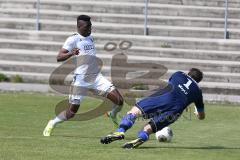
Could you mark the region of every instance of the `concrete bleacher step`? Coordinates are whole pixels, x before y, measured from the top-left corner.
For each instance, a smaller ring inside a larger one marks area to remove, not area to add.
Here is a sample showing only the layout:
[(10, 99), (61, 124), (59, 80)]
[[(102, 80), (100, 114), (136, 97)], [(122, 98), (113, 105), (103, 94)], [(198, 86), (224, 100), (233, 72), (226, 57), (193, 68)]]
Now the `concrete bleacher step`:
[(26, 50), (16, 49), (0, 48), (0, 59), (2, 60), (13, 61), (30, 62), (39, 62), (54, 63), (57, 61), (56, 58), (58, 52), (38, 50)]
[[(236, 61), (220, 61), (208, 60), (194, 59), (190, 59), (182, 58), (184, 59), (178, 58), (166, 58), (158, 57), (138, 56), (130, 56), (129, 54), (128, 59), (128, 63), (150, 63), (159, 64), (164, 66), (169, 69), (175, 69), (184, 70), (188, 70), (190, 66), (202, 69), (204, 71), (210, 71), (223, 72), (236, 73), (240, 73), (240, 69), (239, 71), (240, 66), (240, 62)], [(102, 54), (98, 56), (102, 59), (104, 65), (110, 66), (111, 64), (111, 60), (110, 62), (108, 58), (110, 58), (109, 55), (104, 55)], [(121, 69), (119, 66), (119, 71), (121, 71)], [(121, 60), (120, 58), (119, 61)]]
[[(27, 82), (36, 83), (49, 83), (49, 78), (51, 74), (52, 73), (39, 73), (35, 72), (11, 71), (0, 71), (0, 73), (2, 73), (8, 76), (9, 77), (13, 76), (18, 75), (22, 77), (25, 83)], [(203, 83), (212, 82), (217, 79), (218, 81), (219, 79), (218, 83), (225, 83), (238, 84), (240, 75), (238, 74), (223, 73), (209, 72), (204, 72), (204, 78)], [(168, 79), (172, 73), (173, 73), (177, 70), (168, 70), (168, 71), (165, 75), (160, 78), (162, 79)], [(108, 71), (103, 70), (103, 72), (102, 72), (104, 76), (110, 77), (109, 73), (108, 75), (107, 72)], [(133, 74), (132, 75), (128, 75), (128, 78), (132, 78), (137, 76)], [(70, 79), (68, 75), (66, 81), (72, 80), (71, 79), (71, 75), (70, 74)], [(229, 81), (229, 79), (232, 79), (236, 81)], [(107, 67), (103, 68), (106, 69), (110, 69)], [(235, 79), (232, 78), (235, 77)], [(186, 70), (185, 72), (187, 72)], [(121, 78), (120, 76), (119, 78)], [(110, 79), (112, 78), (108, 78)]]
[(97, 43), (101, 43), (105, 44), (109, 42), (115, 42), (117, 43), (122, 41), (123, 40), (127, 40), (133, 42), (133, 45), (140, 46), (156, 47), (169, 48), (193, 49), (200, 49), (213, 50), (232, 51), (236, 51), (240, 49), (240, 41), (238, 40), (233, 40), (215, 39), (199, 38), (179, 37), (151, 36), (131, 35), (119, 35), (119, 36), (112, 34), (101, 36), (101, 34), (94, 34), (96, 42)]
[[(239, 95), (240, 93), (240, 88), (238, 83), (234, 83), (212, 82), (202, 82), (199, 84), (202, 89), (204, 94), (214, 94), (218, 93), (220, 95)], [(48, 83), (48, 79), (50, 75), (50, 74), (33, 73), (27, 72), (14, 72), (8, 71), (3, 73), (9, 76), (20, 75), (26, 81), (24, 82), (36, 83), (40, 83), (38, 82), (44, 83)], [(34, 81), (32, 81), (32, 80), (37, 77), (38, 78)], [(109, 77), (105, 77), (107, 78), (110, 80), (112, 79)]]
[(11, 71), (24, 72), (28, 72), (45, 73), (50, 73), (61, 64), (53, 63), (42, 63), (30, 62), (12, 61), (0, 60), (0, 71)]
[[(150, 56), (153, 54), (154, 56), (167, 57), (168, 57), (168, 53), (171, 53), (173, 58), (200, 58), (206, 56), (203, 54), (207, 53), (206, 57), (201, 59), (207, 59), (211, 57), (215, 57), (215, 59), (220, 60), (238, 60), (240, 59), (239, 54), (239, 52), (235, 51), (216, 51), (212, 50), (212, 51), (205, 50), (185, 49), (181, 49), (173, 48), (160, 48), (143, 47), (139, 47), (134, 45), (131, 50), (125, 51), (126, 54), (138, 55), (139, 54), (133, 51), (137, 51), (139, 50), (143, 51), (139, 53), (143, 54), (141, 55)], [(58, 52), (58, 51), (61, 47), (63, 44), (63, 42), (42, 41), (28, 40), (18, 40), (4, 39), (0, 39), (0, 47), (3, 48), (20, 49), (37, 50), (41, 50)], [(104, 44), (100, 44), (96, 46), (99, 50), (99, 53), (108, 53), (105, 51), (103, 51)], [(109, 54), (114, 53), (121, 53), (122, 51), (117, 50), (114, 52), (108, 52)], [(197, 56), (195, 57), (194, 53), (195, 54), (196, 52)], [(185, 54), (182, 57), (181, 54)]]
[[(199, 50), (191, 49), (161, 48), (157, 48), (139, 47), (134, 45), (134, 47), (123, 53), (130, 55), (140, 55), (137, 53), (141, 53), (141, 55), (145, 56), (156, 57), (154, 56), (161, 57), (183, 58), (196, 59), (205, 59), (212, 58), (218, 60), (222, 60), (239, 61), (240, 57), (239, 52), (229, 51), (217, 51)], [(2, 48), (21, 49), (25, 49), (32, 50), (32, 54), (34, 54), (34, 50), (38, 50), (51, 51), (57, 53), (58, 51), (61, 47), (63, 43), (61, 42), (42, 41), (28, 40), (16, 40), (4, 39), (0, 39), (0, 47)], [(100, 54), (101, 53), (107, 53), (109, 54), (122, 53), (122, 51), (117, 50), (114, 52), (108, 52), (104, 50), (103, 51), (104, 44), (100, 44), (96, 46)]]
[[(132, 55), (125, 53), (128, 59), (128, 62), (137, 63), (141, 63), (145, 62), (161, 64), (166, 66), (167, 68), (176, 69), (182, 69), (180, 70), (189, 69), (186, 67), (191, 66), (198, 66), (198, 67), (207, 71), (211, 70), (211, 67), (216, 70), (222, 68), (221, 72), (225, 72), (224, 75), (226, 75), (226, 70), (230, 71), (230, 72), (231, 74), (227, 77), (223, 77), (224, 82), (229, 82), (229, 81), (233, 82), (238, 81), (234, 79), (237, 78), (233, 75), (238, 73), (237, 68), (240, 64), (238, 60), (236, 59), (231, 60), (227, 59), (223, 60), (224, 59), (218, 60), (214, 60), (194, 59), (179, 58), (173, 57), (172, 58), (166, 57), (154, 57), (146, 55), (145, 56), (133, 55)], [(33, 51), (33, 50), (6, 49), (0, 49), (0, 59), (2, 60), (18, 62), (18, 61), (23, 62), (31, 62), (30, 64), (34, 63), (35, 62), (40, 64), (43, 63), (43, 64), (48, 63), (56, 63), (56, 59), (57, 51), (53, 52), (38, 50)], [(107, 52), (101, 52), (96, 54), (101, 59), (102, 59), (104, 65), (107, 66), (111, 66), (111, 63), (113, 55), (118, 54), (119, 54), (119, 52), (115, 52), (111, 53)], [(219, 81), (223, 81), (219, 78), (218, 77)], [(229, 57), (233, 57), (230, 54)], [(240, 78), (239, 81), (240, 83)]]
[[(104, 13), (113, 13), (136, 14), (143, 14), (144, 10), (144, 3), (134, 2), (99, 1), (55, 1), (41, 0), (41, 9), (53, 9), (58, 10), (75, 11), (88, 12), (92, 11)], [(209, 17), (224, 18), (224, 7), (217, 7), (186, 5), (167, 4), (153, 3), (149, 3), (149, 14), (165, 15), (180, 16), (187, 16), (189, 15), (199, 17)], [(35, 8), (36, 4), (36, 1), (28, 0), (21, 1), (17, 0), (13, 1), (7, 1), (6, 2), (2, 1), (0, 3), (0, 8), (8, 8), (12, 7), (29, 9), (30, 8)], [(229, 7), (229, 18), (240, 18), (240, 8), (233, 8)], [(24, 5), (21, 4), (24, 2)]]
[[(40, 19), (47, 19), (60, 20), (75, 21), (77, 16), (81, 14), (91, 15), (93, 22), (116, 23), (135, 24), (139, 24), (143, 25), (144, 21), (144, 15), (136, 14), (120, 14), (110, 13), (112, 14), (106, 13), (85, 12), (67, 11), (62, 11), (60, 12), (56, 10), (48, 10), (42, 9)], [(224, 24), (224, 19), (222, 18), (212, 18), (202, 17), (180, 16), (171, 16), (153, 15), (149, 15), (148, 18), (148, 24), (151, 25), (170, 25), (175, 26), (208, 27), (223, 28)], [(14, 18), (36, 18), (36, 9), (22, 9), (9, 8), (5, 9), (1, 9), (0, 11), (0, 15), (3, 19), (3, 17)], [(238, 19), (228, 19), (228, 27), (231, 28), (240, 28), (240, 20)]]
[[(93, 33), (95, 40), (96, 44), (105, 44), (109, 42), (114, 42), (118, 43), (124, 40), (133, 42), (133, 46), (159, 47), (164, 48), (171, 48), (192, 49), (208, 50), (231, 51), (235, 51), (240, 50), (240, 41), (238, 40), (211, 39), (201, 38), (172, 37), (151, 36), (129, 35), (111, 34), (107, 34)], [(20, 47), (19, 49), (28, 49), (29, 46), (31, 49), (42, 50), (54, 50), (54, 51), (58, 50), (67, 37), (72, 34), (70, 32), (42, 31), (36, 32), (38, 31), (14, 30), (9, 30), (7, 34), (3, 32), (1, 33), (1, 37), (5, 37), (0, 40), (1, 42), (0, 46), (3, 48), (6, 48), (6, 44), (9, 48), (13, 48)], [(49, 42), (54, 45), (52, 47)], [(7, 36), (9, 39), (8, 41)]]
[[(51, 73), (43, 73), (29, 72), (25, 72), (7, 71), (0, 71), (0, 73), (2, 73), (10, 77), (11, 76), (19, 75), (20, 76), (23, 78), (24, 82), (39, 83), (49, 83), (49, 78)], [(203, 83), (212, 82), (214, 81), (212, 80), (218, 80), (217, 84), (218, 83), (227, 83), (238, 84), (240, 75), (238, 74), (223, 73), (209, 72), (204, 72), (204, 78)], [(168, 70), (168, 71), (165, 75), (160, 78), (163, 79), (167, 79), (171, 76), (169, 75), (173, 73), (177, 70)], [(236, 81), (230, 81), (227, 79), (233, 79), (234, 76)], [(105, 75), (103, 76), (109, 76), (109, 74), (102, 73)], [(69, 80), (69, 79), (70, 78), (66, 79)], [(129, 77), (132, 78), (134, 77)], [(110, 77), (109, 79), (111, 79)]]
[[(192, 67), (196, 67), (209, 72), (213, 71), (218, 72), (240, 73), (240, 62), (236, 61), (223, 61), (203, 60), (191, 59), (169, 58), (156, 57), (138, 56), (130, 56), (129, 54), (128, 59), (128, 63), (144, 63), (159, 64), (164, 66), (169, 69), (174, 70), (175, 69), (183, 70), (187, 70)], [(53, 71), (53, 70), (61, 64), (57, 63), (36, 62), (32, 61), (20, 61), (4, 60), (0, 60), (0, 69), (3, 70), (17, 71), (34, 72), (34, 71), (40, 73), (49, 73)], [(98, 57), (103, 61), (103, 65), (106, 66), (111, 66), (111, 64), (112, 56), (108, 54), (99, 54)], [(118, 68), (119, 71), (127, 69), (125, 68), (127, 67), (123, 66)], [(120, 62), (121, 59), (117, 60), (118, 59), (114, 59)]]
[[(210, 0), (212, 1), (206, 0), (197, 1), (199, 0), (150, 0), (150, 3), (156, 3), (169, 4), (173, 4), (188, 5), (205, 6), (210, 6), (225, 7), (226, 3), (225, 5), (225, 0)], [(240, 2), (237, 0), (229, 0), (228, 3), (228, 5), (229, 7), (238, 8), (240, 7)]]
[[(220, 51), (198, 50), (186, 49), (164, 48), (154, 48), (134, 46), (132, 47), (128, 50), (123, 51), (119, 49), (117, 49), (113, 51), (108, 51), (104, 50), (104, 45), (102, 44), (97, 44), (96, 47), (97, 51), (97, 55), (103, 54), (111, 56), (123, 53), (128, 56), (130, 55), (135, 56), (141, 56), (171, 58), (179, 58), (184, 59), (182, 58), (191, 59), (211, 60), (228, 61), (240, 61), (240, 52), (238, 51)], [(58, 52), (58, 50), (53, 51), (39, 50), (35, 50), (7, 48), (0, 48), (0, 59), (5, 60), (17, 60), (28, 61), (28, 60), (36, 62), (55, 62), (56, 60), (56, 56)], [(62, 45), (59, 45), (59, 49), (60, 47)], [(22, 56), (17, 56), (20, 55)], [(44, 58), (47, 57), (49, 58)]]
[[(213, 6), (224, 7), (225, 5), (225, 0), (214, 0), (208, 1), (210, 0), (203, 0), (199, 1), (195, 0), (149, 0), (149, 3), (153, 3), (170, 4), (187, 5), (205, 6)], [(237, 0), (230, 0), (228, 4), (230, 8), (231, 7), (234, 7), (239, 8), (240, 6), (240, 2)], [(121, 0), (124, 2), (140, 2), (145, 3), (145, 0)], [(107, 1), (120, 1), (118, 0), (104, 0)], [(103, 1), (101, 0), (88, 0), (91, 1)], [(78, 1), (80, 0), (76, 0), (74, 1)]]
[(47, 84), (49, 83), (49, 79), (50, 75), (49, 73), (44, 73), (30, 72), (26, 72), (10, 71), (0, 71), (0, 73), (1, 73), (9, 77), (12, 77), (17, 75), (21, 77), (23, 79), (24, 83), (43, 83)]
[[(224, 7), (225, 5), (225, 0), (211, 0), (213, 1), (205, 0), (198, 1), (194, 0), (149, 0), (149, 3), (153, 3), (169, 4), (186, 5), (206, 6), (213, 6)], [(237, 0), (230, 0), (228, 3), (229, 7), (238, 8), (240, 7), (239, 1)], [(121, 2), (144, 3), (145, 3), (145, 0), (122, 0)], [(119, 2), (119, 0), (103, 0), (105, 1), (99, 0), (88, 0), (89, 1), (100, 2), (98, 1), (106, 3), (111, 2)], [(62, 1), (64, 0), (40, 0), (43, 2), (57, 2)], [(8, 4), (11, 4), (11, 2), (18, 2), (23, 0), (7, 0)], [(27, 2), (36, 2), (36, 0), (24, 0), (25, 4)], [(71, 0), (71, 2), (73, 2), (86, 1), (86, 0)]]
[[(155, 25), (149, 25), (149, 35), (154, 36), (164, 36), (185, 37), (189, 37), (210, 38), (214, 38), (219, 39), (224, 37), (224, 28), (213, 28), (199, 27), (177, 26)], [(93, 22), (93, 31), (97, 33), (121, 34), (139, 35), (143, 35), (144, 31), (144, 25), (138, 24), (121, 24), (111, 23)], [(29, 30), (33, 30), (37, 27), (35, 25), (36, 23), (36, 19), (29, 19), (7, 18), (0, 18), (0, 28), (18, 29)], [(40, 26), (41, 30), (54, 31), (64, 31), (75, 30), (76, 26), (74, 21), (66, 21), (40, 20)], [(229, 37), (232, 39), (240, 39), (240, 29), (229, 29)]]
[(231, 83), (227, 83), (211, 82), (203, 82), (199, 84), (201, 85), (200, 86), (204, 87), (203, 88), (203, 92), (206, 93), (211, 94), (228, 95), (239, 95), (240, 91), (239, 84), (235, 83), (237, 84)]
[[(13, 60), (15, 63), (19, 62), (23, 62), (19, 64), (21, 64), (25, 62), (31, 62), (30, 65), (35, 62), (39, 64), (44, 63), (42, 64), (48, 63), (53, 64), (51, 63), (56, 63), (56, 57), (57, 53), (56, 52), (36, 51), (38, 50), (32, 51), (33, 50), (5, 49), (0, 49), (0, 59), (12, 62)], [(207, 81), (213, 81), (215, 80), (219, 82), (225, 82), (240, 83), (240, 74), (238, 73), (219, 72), (215, 72), (207, 71), (209, 72), (205, 72), (205, 76), (204, 80)], [(158, 63), (162, 64), (166, 66), (167, 66), (166, 62), (163, 62), (164, 58), (151, 58), (144, 56), (139, 56), (127, 55), (129, 59), (129, 62), (140, 63), (144, 59), (146, 60), (143, 62)], [(105, 66), (105, 70), (103, 72), (107, 75), (109, 75), (109, 72), (110, 68), (106, 70), (106, 66), (110, 67), (111, 65), (112, 57), (114, 54), (108, 54), (104, 53), (104, 54), (100, 53), (102, 54), (97, 54), (99, 58), (101, 58), (104, 63)], [(176, 59), (177, 58), (167, 59), (165, 57), (165, 61), (172, 63), (174, 63), (169, 61), (175, 61), (184, 62), (185, 60), (185, 59)], [(194, 61), (191, 63), (196, 63), (205, 62), (205, 64), (208, 64), (208, 60), (207, 62), (203, 60), (193, 60)], [(174, 70), (170, 70), (167, 72), (173, 73), (176, 69), (182, 69), (176, 65), (176, 68), (172, 67)], [(223, 65), (222, 66), (223, 62), (224, 61), (215, 61), (217, 65), (217, 62), (218, 62), (220, 66), (227, 67)], [(190, 60), (191, 61), (193, 61), (186, 58), (186, 62), (188, 65)], [(232, 64), (231, 60), (226, 62)], [(62, 63), (58, 63), (59, 65)], [(35, 67), (30, 67), (33, 68)], [(199, 67), (202, 68), (204, 67)]]
[[(238, 73), (219, 72), (204, 72), (204, 76), (203, 83), (206, 83), (211, 82), (216, 84), (221, 83), (225, 83), (230, 85), (239, 84), (240, 79), (239, 81), (240, 74)], [(47, 73), (30, 72), (20, 71), (9, 71), (1, 70), (0, 73), (3, 73), (9, 76), (20, 75), (24, 80), (24, 82), (33, 82), (37, 83), (42, 82), (48, 83), (51, 72)], [(109, 67), (111, 66), (104, 66), (101, 73), (105, 76), (110, 77), (110, 75), (109, 73), (111, 68)], [(166, 74), (162, 76), (161, 75), (161, 79), (168, 79), (172, 73), (173, 73), (178, 70), (168, 70)], [(144, 74), (147, 72), (137, 72), (134, 74), (127, 74), (128, 78), (133, 78)], [(120, 77), (118, 78), (122, 78), (124, 77)], [(184, 71), (187, 72), (187, 70)]]
[(52, 51), (58, 51), (61, 47), (64, 44), (60, 42), (49, 41), (45, 41), (27, 40), (23, 40), (5, 39), (0, 39), (0, 48), (4, 48), (19, 49), (39, 50)]

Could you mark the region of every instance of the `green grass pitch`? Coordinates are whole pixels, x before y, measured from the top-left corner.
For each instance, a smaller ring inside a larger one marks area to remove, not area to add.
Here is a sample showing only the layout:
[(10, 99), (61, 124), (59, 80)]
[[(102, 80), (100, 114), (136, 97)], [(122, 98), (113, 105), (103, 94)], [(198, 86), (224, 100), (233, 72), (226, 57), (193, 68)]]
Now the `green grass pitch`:
[[(130, 140), (135, 138), (137, 132), (145, 122), (139, 120), (133, 128), (127, 132), (125, 140), (106, 145), (102, 145), (99, 141), (101, 137), (113, 131), (112, 123), (107, 118), (103, 116), (87, 121), (71, 121), (61, 124), (55, 129), (52, 137), (43, 137), (42, 132), (49, 119), (54, 117), (54, 109), (56, 104), (67, 97), (49, 95), (17, 93), (18, 94), (8, 93), (0, 93), (0, 160), (93, 160), (155, 160), (153, 159), (172, 160), (176, 159), (181, 160), (240, 160), (240, 109), (238, 106), (224, 105), (206, 105), (206, 120), (200, 121), (193, 117), (189, 120), (189, 113), (186, 112), (176, 123), (171, 126), (174, 133), (174, 137), (172, 143), (160, 143), (156, 141), (154, 136), (146, 143), (137, 149), (131, 150), (122, 149), (121, 145)], [(81, 113), (100, 103), (92, 99), (88, 99), (82, 104)], [(130, 106), (125, 106), (121, 114), (124, 115)]]

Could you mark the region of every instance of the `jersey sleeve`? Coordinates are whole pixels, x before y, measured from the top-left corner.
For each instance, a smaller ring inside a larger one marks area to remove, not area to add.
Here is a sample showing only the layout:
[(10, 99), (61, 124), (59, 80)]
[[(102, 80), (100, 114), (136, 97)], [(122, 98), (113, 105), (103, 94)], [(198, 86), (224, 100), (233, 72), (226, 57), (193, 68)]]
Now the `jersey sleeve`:
[(204, 106), (202, 92), (200, 92), (198, 97), (196, 101), (195, 100), (195, 105), (198, 112), (204, 112)]
[(75, 40), (74, 36), (70, 36), (72, 37), (68, 37), (64, 44), (62, 48), (63, 48), (69, 51), (69, 52), (72, 51), (73, 48), (75, 48)]

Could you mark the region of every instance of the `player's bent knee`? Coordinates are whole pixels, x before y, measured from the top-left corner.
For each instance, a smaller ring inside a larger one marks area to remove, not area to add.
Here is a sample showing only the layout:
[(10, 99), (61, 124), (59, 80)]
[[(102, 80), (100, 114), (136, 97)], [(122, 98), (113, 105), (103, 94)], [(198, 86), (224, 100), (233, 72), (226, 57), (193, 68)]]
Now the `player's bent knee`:
[(153, 130), (151, 125), (149, 124), (148, 124), (144, 126), (143, 131), (147, 132), (149, 135), (153, 133)]
[(131, 110), (126, 113), (128, 114), (132, 114), (138, 117), (142, 115), (142, 112), (138, 107), (134, 106)]
[(151, 119), (148, 123), (149, 127), (150, 125), (151, 131), (152, 133), (156, 133), (158, 130), (156, 125), (154, 121), (152, 120)]

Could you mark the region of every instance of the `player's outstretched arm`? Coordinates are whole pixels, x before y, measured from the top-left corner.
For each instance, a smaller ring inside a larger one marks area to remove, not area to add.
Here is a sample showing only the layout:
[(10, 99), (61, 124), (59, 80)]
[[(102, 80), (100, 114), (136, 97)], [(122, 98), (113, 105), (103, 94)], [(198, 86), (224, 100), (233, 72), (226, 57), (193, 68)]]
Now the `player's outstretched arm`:
[(75, 48), (70, 52), (67, 50), (63, 48), (61, 49), (60, 50), (57, 56), (57, 62), (65, 61), (66, 60), (72, 56), (74, 55), (78, 55), (79, 53), (79, 49)]

